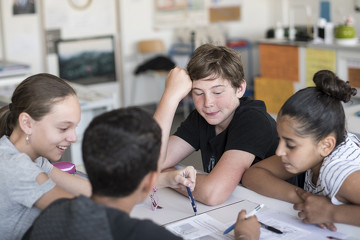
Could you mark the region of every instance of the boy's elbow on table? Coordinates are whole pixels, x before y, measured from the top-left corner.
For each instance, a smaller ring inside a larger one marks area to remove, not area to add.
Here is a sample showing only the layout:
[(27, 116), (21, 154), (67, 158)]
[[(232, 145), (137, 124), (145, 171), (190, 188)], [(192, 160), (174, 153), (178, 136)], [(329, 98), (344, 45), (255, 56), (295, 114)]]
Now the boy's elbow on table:
[(227, 198), (224, 198), (220, 196), (209, 196), (209, 197), (205, 199), (202, 203), (203, 203), (209, 206), (215, 206), (221, 204), (227, 200)]
[[(201, 190), (201, 193), (197, 192), (202, 196), (198, 198), (198, 202), (199, 201), (209, 206), (215, 206), (221, 204), (227, 200), (229, 198), (230, 194), (228, 194), (220, 188), (218, 188), (214, 186), (209, 186), (206, 191), (204, 188), (202, 192)], [(195, 189), (196, 191), (196, 186)], [(216, 190), (219, 189), (221, 190)]]

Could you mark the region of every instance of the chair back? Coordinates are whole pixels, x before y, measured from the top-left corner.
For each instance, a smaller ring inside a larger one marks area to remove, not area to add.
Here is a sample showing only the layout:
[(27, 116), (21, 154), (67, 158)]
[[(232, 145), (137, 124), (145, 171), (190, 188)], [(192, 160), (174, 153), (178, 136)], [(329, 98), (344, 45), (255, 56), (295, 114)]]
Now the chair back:
[(151, 40), (142, 40), (137, 43), (138, 51), (138, 52), (142, 54), (157, 53), (165, 53), (165, 47), (163, 41), (159, 39), (153, 39)]

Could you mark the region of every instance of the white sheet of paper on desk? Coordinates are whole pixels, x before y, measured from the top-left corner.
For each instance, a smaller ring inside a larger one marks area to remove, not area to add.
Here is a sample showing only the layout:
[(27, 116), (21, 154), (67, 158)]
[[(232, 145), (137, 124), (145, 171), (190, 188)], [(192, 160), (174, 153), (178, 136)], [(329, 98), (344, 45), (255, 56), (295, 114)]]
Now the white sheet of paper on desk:
[(263, 228), (261, 228), (261, 232), (260, 239), (263, 240), (310, 240), (329, 239), (330, 235), (334, 239), (345, 239), (349, 236), (343, 233), (337, 232), (332, 232), (326, 229), (322, 229), (316, 225), (310, 224), (305, 224), (301, 222), (301, 219), (275, 210), (268, 209), (257, 215), (258, 219), (262, 222), (279, 230), (283, 232), (283, 234), (277, 234)]
[[(162, 208), (155, 211), (156, 212), (152, 211), (150, 206), (145, 204), (139, 204), (134, 207), (130, 214), (131, 218), (132, 217), (143, 219), (150, 219), (159, 225), (163, 225), (194, 216), (194, 213), (188, 197), (181, 194), (172, 189), (167, 188), (163, 188), (158, 190), (157, 195), (159, 199), (159, 204)], [(212, 211), (217, 212), (216, 209), (220, 209), (222, 207), (232, 205), (238, 203), (243, 202), (242, 198), (230, 196), (224, 203), (216, 206), (208, 206), (199, 202), (196, 202), (197, 206), (197, 213), (199, 214)], [(237, 212), (234, 212), (234, 214), (229, 216), (229, 219), (225, 220), (219, 219), (225, 223), (229, 221), (235, 221), (237, 216)]]
[(180, 236), (187, 240), (219, 240), (224, 239), (233, 240), (235, 236), (231, 233), (225, 235), (223, 233), (226, 228), (225, 224), (224, 224), (212, 217), (205, 213), (180, 221), (165, 226), (167, 229), (175, 234)]
[[(283, 234), (277, 234), (263, 228), (261, 230), (260, 240), (308, 240), (331, 239), (330, 236), (333, 239), (347, 239), (349, 235), (339, 232), (332, 232), (326, 229), (322, 229), (315, 225), (308, 224), (304, 224), (296, 217), (271, 209), (266, 208), (257, 214), (259, 220), (268, 225), (276, 228), (283, 232)], [(226, 229), (228, 224), (224, 224), (208, 214), (207, 212), (199, 215), (166, 225), (165, 226), (167, 229), (175, 234), (180, 236), (187, 240), (216, 240), (225, 239), (232, 240), (234, 239), (234, 235), (233, 231), (226, 235), (223, 235), (224, 230)]]

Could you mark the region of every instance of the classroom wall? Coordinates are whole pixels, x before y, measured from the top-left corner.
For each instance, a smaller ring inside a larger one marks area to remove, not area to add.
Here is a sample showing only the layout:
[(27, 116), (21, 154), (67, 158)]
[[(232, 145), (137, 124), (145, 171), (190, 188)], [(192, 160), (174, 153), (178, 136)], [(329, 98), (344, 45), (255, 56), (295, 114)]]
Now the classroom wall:
[[(134, 78), (132, 73), (134, 69), (139, 63), (136, 57), (136, 41), (147, 38), (159, 38), (163, 39), (168, 49), (174, 40), (174, 31), (170, 29), (155, 30), (153, 26), (153, 12), (149, 9), (153, 8), (152, 1), (146, 0), (123, 0), (121, 3), (121, 26), (122, 36), (123, 70), (124, 85), (125, 93), (131, 93), (131, 85)], [(255, 1), (249, 0), (242, 0), (241, 20), (236, 22), (229, 22), (216, 24), (224, 30), (228, 38), (242, 38), (253, 40), (265, 37), (265, 30), (274, 24), (274, 16), (271, 12), (274, 7), (272, 3), (275, 0), (259, 0)], [(157, 92), (149, 92), (150, 83), (147, 83), (146, 79), (140, 79), (137, 89), (136, 96), (146, 97), (156, 99), (160, 98), (161, 94), (161, 89), (153, 89)], [(130, 104), (130, 94), (125, 94), (125, 105)], [(137, 104), (146, 102), (146, 98), (134, 100)]]
[[(168, 48), (174, 40), (174, 31), (170, 29), (153, 29), (153, 0), (93, 0), (92, 6), (87, 10), (81, 13), (69, 7), (67, 1), (56, 1), (36, 0), (37, 6), (37, 13), (33, 15), (12, 15), (12, 1), (0, 0), (2, 15), (1, 15), (7, 59), (26, 63), (30, 65), (33, 73), (48, 71), (52, 73), (57, 72), (55, 57), (50, 55), (46, 58), (42, 57), (44, 43), (41, 24), (40, 3), (44, 3), (45, 9), (54, 9), (59, 19), (59, 24), (63, 24), (63, 34), (67, 37), (92, 35), (92, 31), (96, 34), (115, 32), (114, 28), (116, 24), (111, 21), (115, 19), (114, 12), (115, 1), (119, 1), (120, 24), (121, 32), (119, 36), (121, 49), (122, 72), (120, 76), (124, 87), (124, 102), (120, 104), (125, 106), (130, 104), (131, 83), (133, 82), (133, 71), (139, 63), (136, 54), (136, 41), (147, 38), (162, 38)], [(314, 24), (318, 17), (318, 7), (320, 1), (308, 0), (242, 0), (241, 21), (222, 23), (217, 24), (225, 33), (228, 38), (243, 38), (254, 40), (264, 37), (267, 29), (275, 26), (277, 21), (282, 21), (285, 25), (288, 18), (289, 11), (281, 8), (294, 4), (306, 3), (310, 5), (313, 13), (312, 20)], [(352, 15), (355, 19), (357, 32), (360, 33), (360, 14), (354, 12), (353, 1), (331, 0), (332, 8), (332, 17), (335, 23), (342, 22), (343, 16)], [(139, 98), (136, 103), (142, 104), (158, 98), (160, 93), (149, 91), (149, 84), (144, 80), (137, 91)], [(296, 24), (303, 24), (307, 21), (300, 9), (295, 18)], [(96, 18), (100, 23), (104, 19), (111, 19), (106, 28), (96, 27)], [(91, 16), (91, 22), (87, 23), (80, 21), (85, 18), (79, 18), (79, 14)], [(258, 72), (258, 63), (255, 57), (254, 72)], [(61, 13), (68, 19), (62, 22)], [(82, 24), (86, 27), (74, 29)], [(4, 55), (1, 51), (0, 58)]]
[[(1, 18), (3, 29), (5, 50), (7, 59), (13, 61), (25, 63), (30, 65), (33, 72), (40, 72), (44, 70), (43, 67), (44, 63), (41, 57), (42, 55), (42, 44), (40, 22), (40, 18), (39, 14), (12, 15), (12, 5), (13, 1), (1, 0)], [(5, 55), (2, 51), (1, 58)]]
[[(172, 29), (155, 30), (153, 27), (153, 1), (145, 0), (123, 0), (120, 2), (121, 30), (122, 67), (122, 73), (125, 98), (124, 106), (127, 106), (131, 104), (145, 104), (148, 102), (155, 102), (160, 98), (163, 87), (155, 87), (155, 85), (162, 85), (163, 80), (158, 78), (151, 82), (148, 82), (152, 80), (147, 77), (141, 77), (135, 80), (135, 77), (133, 73), (137, 65), (138, 65), (143, 61), (136, 56), (137, 49), (136, 48), (136, 42), (140, 40), (158, 38), (163, 40), (168, 49), (172, 40)], [(135, 87), (134, 81), (137, 81), (136, 90), (133, 90), (132, 87)], [(136, 94), (132, 101), (132, 94)]]
[[(2, 14), (2, 19), (5, 26), (4, 30), (7, 59), (26, 63), (30, 65), (33, 73), (45, 71), (56, 74), (57, 70), (56, 56), (52, 54), (47, 55), (46, 59), (43, 59), (43, 52), (42, 47), (44, 43), (41, 22), (41, 16), (44, 20), (46, 29), (52, 28), (47, 25), (48, 18), (58, 18), (62, 30), (62, 34), (64, 38), (92, 35), (91, 30), (96, 34), (100, 34), (105, 29), (98, 29), (97, 26), (92, 26), (93, 22), (88, 23), (91, 27), (80, 28), (77, 32), (73, 27), (80, 26), (82, 18), (76, 15), (96, 15), (95, 17), (99, 19), (112, 17), (114, 11), (113, 7), (109, 7), (109, 11), (95, 11), (99, 4), (114, 6), (115, 0), (93, 0), (93, 3), (88, 10), (82, 12), (78, 12), (68, 6), (67, 1), (37, 1), (37, 13), (32, 15), (12, 15), (12, 2), (1, 0)], [(120, 8), (121, 33), (122, 71), (121, 76), (124, 86), (125, 102), (121, 105), (130, 105), (130, 100), (131, 86), (133, 79), (133, 73), (134, 69), (139, 63), (136, 57), (136, 41), (147, 38), (159, 38), (163, 39), (168, 49), (174, 39), (173, 29), (166, 29), (156, 30), (153, 26), (153, 1), (145, 0), (122, 0), (119, 2)], [(265, 0), (259, 0), (255, 3), (250, 0), (242, 1), (241, 21), (228, 23), (219, 24), (222, 28), (227, 29), (228, 37), (254, 39), (264, 36), (264, 32), (273, 22), (270, 9), (272, 9), (271, 1)], [(145, 84), (139, 84), (136, 95), (142, 97), (135, 103), (142, 104), (157, 99), (161, 93), (161, 88), (155, 93), (148, 91), (149, 86)], [(40, 13), (40, 2), (45, 10), (44, 17)], [(256, 16), (262, 16), (259, 20)], [(53, 15), (48, 12), (53, 11)]]
[[(112, 35), (116, 36), (116, 21), (115, 0), (93, 0), (91, 6), (85, 10), (78, 10), (71, 7), (67, 1), (50, 1), (42, 0), (43, 16), (43, 24), (44, 34), (49, 30), (60, 30), (61, 38), (66, 39), (71, 39), (101, 36), (108, 35)], [(47, 52), (46, 59), (47, 64), (43, 70), (53, 74), (58, 74), (58, 65), (56, 53), (51, 53)], [(116, 42), (119, 39), (115, 39)]]

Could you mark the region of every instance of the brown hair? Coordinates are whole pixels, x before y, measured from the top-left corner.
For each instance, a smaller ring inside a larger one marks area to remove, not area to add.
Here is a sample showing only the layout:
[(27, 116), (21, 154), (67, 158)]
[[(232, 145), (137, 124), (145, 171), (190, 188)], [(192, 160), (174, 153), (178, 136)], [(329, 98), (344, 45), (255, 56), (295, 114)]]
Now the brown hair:
[(241, 82), (246, 80), (244, 78), (244, 73), (243, 66), (241, 60), (240, 54), (236, 50), (223, 46), (217, 46), (210, 44), (204, 44), (197, 48), (194, 53), (187, 66), (187, 70), (191, 80), (194, 81), (205, 78), (212, 77), (208, 80), (212, 80), (220, 77), (230, 81), (232, 87), (236, 88), (240, 87)]
[(16, 88), (12, 96), (10, 104), (0, 108), (0, 136), (6, 135), (10, 136), (17, 123), (20, 113), (25, 112), (29, 114), (34, 120), (39, 121), (44, 116), (49, 113), (53, 104), (70, 95), (76, 95), (75, 91), (67, 82), (60, 78), (50, 74), (45, 73), (41, 73), (29, 77), (20, 83)]

